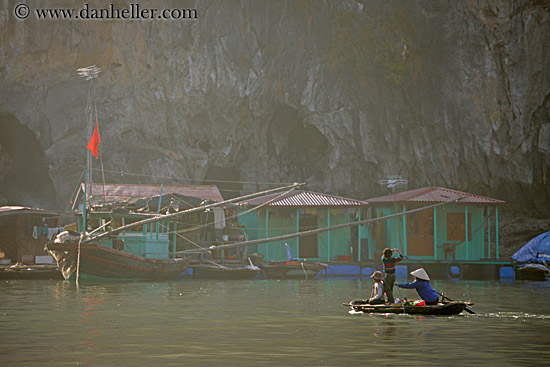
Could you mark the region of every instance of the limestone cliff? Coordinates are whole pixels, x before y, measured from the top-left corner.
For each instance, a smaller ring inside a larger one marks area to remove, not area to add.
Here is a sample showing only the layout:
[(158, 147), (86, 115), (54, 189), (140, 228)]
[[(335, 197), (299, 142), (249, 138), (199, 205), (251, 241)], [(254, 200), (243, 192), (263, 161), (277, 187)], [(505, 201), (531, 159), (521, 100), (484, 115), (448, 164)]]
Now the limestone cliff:
[[(101, 151), (107, 181), (191, 183), (218, 181), (226, 196), (265, 188), (265, 183), (306, 181), (309, 189), (363, 199), (387, 193), (377, 182), (392, 173), (408, 178), (410, 187), (443, 186), (506, 200), (513, 206), (548, 216), (550, 197), (550, 8), (545, 1), (279, 1), (160, 1), (140, 2), (145, 8), (196, 8), (198, 18), (162, 20), (38, 20), (32, 12), (25, 21), (14, 18), (15, 1), (0, 3), (0, 194), (9, 201), (44, 202), (60, 207), (68, 201), (82, 173), (89, 136), (84, 112), (90, 84), (76, 76), (76, 68), (95, 64), (103, 69), (93, 88), (102, 140)], [(80, 8), (85, 2), (45, 1), (41, 6)], [(129, 7), (131, 1), (112, 1), (119, 8)]]

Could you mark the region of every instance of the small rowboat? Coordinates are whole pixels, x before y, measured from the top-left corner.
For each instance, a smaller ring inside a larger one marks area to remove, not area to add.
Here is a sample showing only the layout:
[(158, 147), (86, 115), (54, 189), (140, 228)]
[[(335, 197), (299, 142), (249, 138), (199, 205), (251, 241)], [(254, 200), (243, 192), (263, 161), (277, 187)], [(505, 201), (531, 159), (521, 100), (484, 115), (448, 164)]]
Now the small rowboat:
[(417, 306), (407, 302), (404, 304), (399, 304), (385, 305), (387, 304), (375, 305), (365, 304), (363, 300), (357, 300), (349, 303), (345, 303), (342, 305), (350, 307), (352, 311), (366, 313), (387, 313), (402, 314), (404, 313), (414, 315), (438, 315), (447, 316), (460, 314), (463, 311), (469, 306), (473, 305), (471, 302), (454, 301), (439, 303), (436, 305), (431, 305)]

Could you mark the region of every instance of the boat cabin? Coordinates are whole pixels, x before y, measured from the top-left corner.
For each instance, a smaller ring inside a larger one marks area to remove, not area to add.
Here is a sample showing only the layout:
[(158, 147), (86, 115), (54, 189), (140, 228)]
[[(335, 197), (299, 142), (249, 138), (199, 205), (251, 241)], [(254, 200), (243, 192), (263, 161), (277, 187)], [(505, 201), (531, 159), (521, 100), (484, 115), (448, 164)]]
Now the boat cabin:
[[(85, 187), (83, 183), (73, 202), (78, 203), (78, 232), (83, 231), (85, 227), (89, 233), (95, 230), (99, 232), (107, 231), (163, 214), (172, 213), (210, 203), (223, 200), (216, 186), (212, 185), (204, 186), (174, 186), (152, 185), (108, 184), (96, 184)], [(170, 220), (164, 220), (132, 228), (111, 237), (101, 238), (101, 245), (146, 258), (161, 259), (175, 256), (174, 253), (188, 248), (189, 243), (199, 243), (204, 231), (198, 226), (204, 222), (204, 213), (192, 213), (191, 214)], [(85, 189), (95, 194), (88, 197), (87, 216), (83, 217)], [(148, 196), (157, 191), (157, 196)]]

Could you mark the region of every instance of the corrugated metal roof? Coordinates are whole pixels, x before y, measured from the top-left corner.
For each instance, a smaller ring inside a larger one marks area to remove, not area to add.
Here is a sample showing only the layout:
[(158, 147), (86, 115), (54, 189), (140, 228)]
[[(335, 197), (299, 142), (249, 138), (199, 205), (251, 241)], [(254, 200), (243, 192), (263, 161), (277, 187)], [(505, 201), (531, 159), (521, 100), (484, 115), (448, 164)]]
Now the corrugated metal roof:
[(350, 207), (367, 206), (366, 202), (359, 200), (351, 199), (325, 194), (302, 190), (299, 190), (284, 194), (278, 193), (259, 197), (241, 202), (238, 204), (245, 205), (250, 205), (254, 206), (268, 203), (267, 206), (274, 207)]
[[(143, 184), (105, 184), (105, 190), (103, 183), (92, 183), (91, 195), (99, 197), (103, 200), (104, 191), (106, 202), (126, 201), (132, 198), (143, 198), (157, 196), (160, 194), (161, 185)], [(180, 195), (194, 197), (216, 201), (222, 201), (224, 200), (217, 186), (215, 185), (192, 185), (182, 186), (164, 185), (162, 190), (163, 194), (175, 193)], [(76, 203), (84, 191), (84, 183), (82, 183), (76, 197), (75, 201)]]
[(371, 204), (375, 203), (400, 202), (438, 203), (461, 198), (460, 204), (467, 203), (489, 205), (500, 205), (505, 204), (505, 201), (500, 200), (454, 190), (440, 187), (426, 187), (422, 188), (411, 190), (383, 196), (366, 200)]
[(45, 216), (59, 216), (63, 214), (63, 212), (56, 211), (43, 209), (26, 207), (18, 206), (2, 206), (0, 209), (0, 216), (9, 215), (18, 215), (25, 214)]

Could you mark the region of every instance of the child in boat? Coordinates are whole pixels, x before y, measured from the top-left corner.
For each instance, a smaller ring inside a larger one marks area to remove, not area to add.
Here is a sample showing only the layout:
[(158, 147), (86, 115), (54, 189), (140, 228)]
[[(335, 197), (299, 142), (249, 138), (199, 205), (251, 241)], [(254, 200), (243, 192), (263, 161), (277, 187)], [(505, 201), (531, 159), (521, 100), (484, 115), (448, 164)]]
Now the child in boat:
[(381, 271), (375, 271), (371, 276), (374, 282), (372, 289), (371, 296), (366, 303), (372, 305), (381, 304), (385, 303), (384, 297), (383, 276)]
[(422, 299), (426, 305), (437, 305), (439, 297), (438, 293), (433, 289), (431, 285), (429, 276), (423, 268), (419, 268), (409, 273), (415, 277), (415, 281), (410, 283), (396, 284), (400, 288), (416, 289), (418, 294)]
[[(396, 266), (398, 262), (403, 260), (403, 256), (398, 248), (393, 249), (385, 248), (381, 259), (383, 264), (385, 276), (384, 283), (384, 290), (390, 304), (394, 304), (393, 290), (393, 286), (395, 282), (396, 278), (395, 272)], [(393, 257), (393, 252), (399, 252), (399, 257)]]

